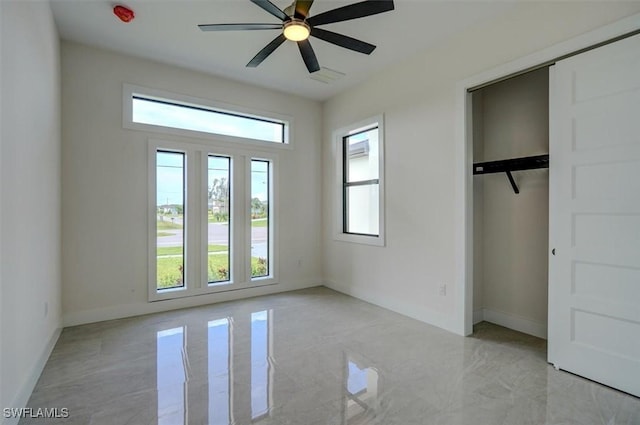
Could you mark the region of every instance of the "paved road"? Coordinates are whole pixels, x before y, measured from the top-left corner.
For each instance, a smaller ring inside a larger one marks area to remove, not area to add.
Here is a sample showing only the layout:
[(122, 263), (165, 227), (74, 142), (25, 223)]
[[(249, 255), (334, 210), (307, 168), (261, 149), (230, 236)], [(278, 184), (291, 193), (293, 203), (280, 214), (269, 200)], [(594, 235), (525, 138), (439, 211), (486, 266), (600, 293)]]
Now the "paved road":
[[(252, 256), (262, 257), (266, 257), (267, 249), (267, 227), (252, 227)], [(219, 223), (208, 223), (208, 236), (209, 244), (228, 245), (228, 225)], [(161, 231), (164, 233), (171, 233), (171, 235), (158, 237), (158, 246), (162, 247), (181, 246), (183, 242), (183, 234), (181, 229), (170, 229)]]

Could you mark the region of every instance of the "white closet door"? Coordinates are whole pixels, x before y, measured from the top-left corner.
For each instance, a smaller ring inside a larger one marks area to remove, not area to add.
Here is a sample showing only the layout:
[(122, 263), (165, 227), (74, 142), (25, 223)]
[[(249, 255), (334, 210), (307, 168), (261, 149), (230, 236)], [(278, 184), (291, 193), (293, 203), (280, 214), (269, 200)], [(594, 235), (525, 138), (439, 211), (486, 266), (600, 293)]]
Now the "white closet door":
[(550, 253), (549, 274), (549, 319), (548, 360), (557, 367), (640, 397), (640, 36), (637, 35), (559, 62), (551, 69), (550, 90), (550, 247), (555, 250), (555, 255)]

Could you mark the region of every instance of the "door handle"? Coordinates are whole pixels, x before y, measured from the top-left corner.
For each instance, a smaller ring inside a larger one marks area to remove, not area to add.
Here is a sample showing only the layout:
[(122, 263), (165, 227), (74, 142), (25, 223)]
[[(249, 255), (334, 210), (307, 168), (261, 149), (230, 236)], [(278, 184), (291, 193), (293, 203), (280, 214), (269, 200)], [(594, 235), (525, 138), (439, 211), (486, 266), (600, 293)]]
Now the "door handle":
[(552, 250), (552, 255), (556, 256), (554, 255), (556, 255), (556, 250), (554, 247)]

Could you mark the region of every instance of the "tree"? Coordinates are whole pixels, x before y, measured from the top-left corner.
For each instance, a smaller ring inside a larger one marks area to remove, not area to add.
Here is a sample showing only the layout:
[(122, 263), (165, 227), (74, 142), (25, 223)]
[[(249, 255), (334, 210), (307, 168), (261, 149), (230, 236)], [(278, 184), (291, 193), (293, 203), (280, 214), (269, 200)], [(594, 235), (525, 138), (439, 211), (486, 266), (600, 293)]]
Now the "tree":
[(208, 189), (208, 196), (211, 203), (211, 212), (214, 217), (228, 219), (229, 205), (229, 186), (226, 178), (217, 179), (216, 177)]
[(266, 211), (265, 206), (259, 198), (255, 197), (251, 199), (251, 209), (253, 218), (264, 217)]

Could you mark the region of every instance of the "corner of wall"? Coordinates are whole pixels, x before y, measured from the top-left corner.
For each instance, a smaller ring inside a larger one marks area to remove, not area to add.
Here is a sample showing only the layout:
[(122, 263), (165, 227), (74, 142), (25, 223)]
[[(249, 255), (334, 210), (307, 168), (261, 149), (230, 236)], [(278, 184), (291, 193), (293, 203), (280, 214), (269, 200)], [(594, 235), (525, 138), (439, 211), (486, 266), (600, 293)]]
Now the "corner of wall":
[[(62, 331), (62, 327), (56, 327), (37, 359), (30, 372), (26, 378), (22, 386), (18, 390), (13, 400), (4, 406), (18, 408), (26, 406), (39, 378), (56, 343)], [(3, 425), (17, 425), (19, 421), (19, 418), (5, 418)]]

